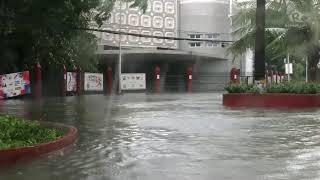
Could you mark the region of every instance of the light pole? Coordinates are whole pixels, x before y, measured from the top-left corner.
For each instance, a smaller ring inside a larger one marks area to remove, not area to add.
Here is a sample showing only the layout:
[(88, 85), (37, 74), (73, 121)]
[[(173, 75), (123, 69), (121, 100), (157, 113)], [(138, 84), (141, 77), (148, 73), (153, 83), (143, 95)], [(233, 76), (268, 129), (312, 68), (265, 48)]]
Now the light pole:
[(118, 68), (118, 77), (119, 79), (118, 86), (119, 84), (118, 89), (118, 94), (121, 94), (122, 90), (121, 92), (121, 82), (122, 66), (122, 43), (121, 45), (122, 36), (121, 32), (122, 26), (122, 0), (120, 0), (120, 4), (119, 11), (120, 15), (119, 22), (119, 51)]

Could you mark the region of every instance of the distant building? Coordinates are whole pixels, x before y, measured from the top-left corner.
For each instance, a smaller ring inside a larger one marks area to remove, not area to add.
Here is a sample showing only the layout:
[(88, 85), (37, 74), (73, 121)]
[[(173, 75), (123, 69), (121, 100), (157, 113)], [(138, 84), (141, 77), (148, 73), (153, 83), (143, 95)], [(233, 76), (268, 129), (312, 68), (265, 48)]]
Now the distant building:
[[(230, 43), (226, 42), (181, 41), (121, 35), (121, 45), (123, 48), (123, 59), (124, 59), (122, 72), (145, 72), (151, 82), (155, 66), (160, 66), (162, 75), (162, 83), (165, 90), (180, 91), (184, 91), (185, 81), (184, 76), (186, 69), (192, 67), (194, 72), (193, 87), (194, 91), (199, 91), (222, 90), (229, 79), (229, 72), (232, 62), (232, 58), (226, 55), (226, 50)], [(149, 6), (145, 13), (137, 8), (131, 8), (129, 3), (122, 3), (122, 7), (117, 3), (110, 18), (102, 27), (103, 29), (137, 34), (170, 37), (177, 37), (195, 39), (204, 39), (230, 41), (232, 40), (231, 33), (232, 31), (230, 17), (230, 0), (197, 0), (193, 1), (189, 0), (149, 0)], [(102, 62), (107, 64), (115, 69), (118, 57), (119, 38), (119, 34), (99, 33), (95, 33), (99, 39), (99, 48), (97, 52)], [(147, 83), (148, 89), (152, 89), (152, 82)]]
[[(114, 10), (111, 15), (110, 19), (102, 26), (103, 29), (119, 31), (121, 29), (122, 32), (132, 33), (146, 35), (162, 36), (171, 37), (178, 37), (178, 9), (177, 0), (149, 0), (149, 4), (148, 8), (145, 13), (137, 8), (130, 8), (131, 4), (127, 3), (122, 3), (121, 11), (119, 2), (118, 1)], [(130, 36), (123, 35), (121, 39), (122, 46), (127, 47), (157, 48), (158, 47), (165, 48), (178, 49), (178, 41), (149, 38)], [(103, 45), (114, 46), (118, 46), (119, 40), (119, 35), (115, 35), (107, 33), (102, 33), (101, 38), (100, 44)]]
[[(180, 7), (180, 27), (179, 29), (181, 37), (186, 37), (194, 39), (202, 39), (223, 40), (230, 41), (232, 40), (231, 33), (231, 22), (228, 16), (229, 14), (229, 8), (230, 8), (228, 0), (210, 0), (212, 1), (204, 0), (191, 1), (189, 0), (181, 0)], [(200, 42), (180, 41), (180, 46), (182, 50), (187, 51), (192, 51), (201, 53), (207, 56), (212, 56), (223, 59), (228, 58), (226, 55), (226, 48), (230, 43), (214, 42)]]

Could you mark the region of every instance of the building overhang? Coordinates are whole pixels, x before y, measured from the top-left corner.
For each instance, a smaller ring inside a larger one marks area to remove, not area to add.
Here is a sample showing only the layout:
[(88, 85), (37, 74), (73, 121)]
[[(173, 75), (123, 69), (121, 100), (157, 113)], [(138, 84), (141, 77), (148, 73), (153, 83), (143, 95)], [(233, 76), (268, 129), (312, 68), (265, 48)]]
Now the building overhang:
[[(148, 49), (142, 49), (139, 48), (135, 49), (123, 49), (121, 53), (124, 58), (124, 60), (128, 60), (128, 58), (133, 59), (140, 59), (144, 61), (149, 61), (160, 60), (164, 59), (170, 61), (226, 61), (229, 59), (225, 58), (219, 57), (212, 55), (189, 51), (175, 50), (170, 50)], [(101, 60), (117, 60), (117, 58), (119, 54), (119, 50), (98, 50), (96, 53)]]

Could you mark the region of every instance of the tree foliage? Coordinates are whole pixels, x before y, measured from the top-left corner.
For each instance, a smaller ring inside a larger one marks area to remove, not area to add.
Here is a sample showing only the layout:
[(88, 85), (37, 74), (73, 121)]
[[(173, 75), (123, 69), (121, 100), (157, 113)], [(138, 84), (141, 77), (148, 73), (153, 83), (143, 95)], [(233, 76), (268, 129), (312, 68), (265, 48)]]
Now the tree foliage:
[[(320, 46), (319, 42), (320, 30), (320, 0), (267, 0), (266, 11), (266, 26), (265, 30), (266, 34), (266, 59), (269, 65), (276, 66), (278, 70), (283, 66), (283, 60), (289, 52), (292, 59), (296, 61), (300, 61), (307, 57), (309, 61), (309, 67), (311, 79), (315, 80), (317, 76), (317, 70), (316, 66), (319, 60), (319, 53)], [(234, 34), (238, 39), (229, 49), (229, 51), (236, 56), (245, 53), (248, 48), (253, 49), (255, 46), (255, 39), (256, 31), (255, 22), (256, 0), (249, 0), (239, 4), (240, 8), (238, 12), (233, 18), (233, 24), (235, 29)]]
[[(75, 65), (87, 70), (94, 69), (97, 62), (95, 56), (96, 44), (96, 37), (90, 32), (75, 30), (77, 29), (88, 28), (93, 22), (100, 26), (109, 18), (110, 14), (114, 7), (117, 0), (22, 0), (0, 0), (0, 55), (1, 63), (0, 70), (2, 73), (12, 71), (20, 70), (26, 65), (31, 65), (39, 61), (44, 66), (59, 66), (65, 64), (71, 67)], [(127, 2), (131, 2), (133, 6), (145, 9), (147, 5), (147, 0), (121, 0)]]

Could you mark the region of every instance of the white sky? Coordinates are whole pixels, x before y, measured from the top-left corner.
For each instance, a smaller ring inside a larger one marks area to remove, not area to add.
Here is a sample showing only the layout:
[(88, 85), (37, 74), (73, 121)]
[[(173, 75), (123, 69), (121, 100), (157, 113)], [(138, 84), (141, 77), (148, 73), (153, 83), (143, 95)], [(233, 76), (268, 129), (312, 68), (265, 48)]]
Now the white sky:
[[(183, 3), (189, 3), (200, 2), (198, 3), (205, 2), (215, 2), (228, 3), (231, 1), (229, 0), (180, 0), (182, 4)], [(246, 0), (233, 0), (235, 3), (235, 1), (239, 2), (248, 1)]]
[(229, 0), (180, 0), (182, 4), (187, 3), (191, 3), (198, 2), (196, 3), (210, 2), (216, 2), (225, 3), (229, 3)]

